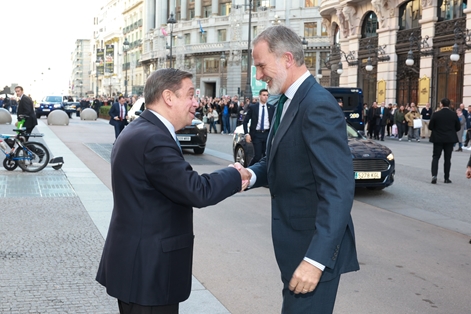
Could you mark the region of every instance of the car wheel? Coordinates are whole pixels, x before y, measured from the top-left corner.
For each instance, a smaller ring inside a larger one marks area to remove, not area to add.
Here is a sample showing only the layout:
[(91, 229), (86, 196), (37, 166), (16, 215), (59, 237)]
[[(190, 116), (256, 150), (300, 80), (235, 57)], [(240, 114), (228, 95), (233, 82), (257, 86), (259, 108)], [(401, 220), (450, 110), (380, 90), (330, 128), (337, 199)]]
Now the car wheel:
[(384, 189), (386, 187), (367, 187), (367, 189), (372, 190), (374, 190), (379, 191)]
[(197, 154), (203, 154), (205, 149), (205, 147), (201, 148), (197, 147), (199, 148), (194, 148), (194, 153)]
[(234, 156), (234, 160), (242, 165), (242, 166), (247, 167), (246, 162), (246, 156), (244, 148), (241, 146), (237, 146), (236, 149)]

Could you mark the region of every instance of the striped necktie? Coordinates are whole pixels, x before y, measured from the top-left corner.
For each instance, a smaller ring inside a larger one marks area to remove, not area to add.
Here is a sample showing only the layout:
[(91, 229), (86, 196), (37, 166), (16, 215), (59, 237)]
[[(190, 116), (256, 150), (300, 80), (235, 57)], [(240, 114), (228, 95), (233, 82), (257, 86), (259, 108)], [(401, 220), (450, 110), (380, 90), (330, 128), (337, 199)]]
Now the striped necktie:
[(288, 98), (287, 97), (285, 94), (282, 94), (279, 99), (278, 104), (276, 109), (276, 113), (275, 120), (273, 126), (273, 136), (275, 135), (281, 120), (283, 109), (284, 104)]

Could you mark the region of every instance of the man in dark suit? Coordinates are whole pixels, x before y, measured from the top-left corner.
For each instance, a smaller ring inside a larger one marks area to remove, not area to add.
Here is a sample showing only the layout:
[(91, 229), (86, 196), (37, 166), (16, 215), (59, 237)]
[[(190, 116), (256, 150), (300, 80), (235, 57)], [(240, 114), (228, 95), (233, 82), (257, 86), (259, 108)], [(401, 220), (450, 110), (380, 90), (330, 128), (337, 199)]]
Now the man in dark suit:
[[(262, 89), (259, 93), (259, 102), (249, 106), (244, 119), (243, 125), (246, 142), (253, 142), (254, 152), (254, 156), (249, 165), (252, 165), (259, 161), (265, 154), (268, 135), (270, 128), (270, 120), (271, 122), (274, 114), (274, 106), (269, 104), (268, 103), (268, 90)], [(248, 121), (251, 121), (250, 127), (250, 131), (248, 130)]]
[[(31, 98), (24, 94), (24, 89), (20, 86), (16, 86), (15, 89), (16, 94), (19, 99), (19, 102), (17, 110), (18, 120), (20, 120), (22, 115), (26, 119), (23, 125), (26, 129), (26, 133), (29, 134), (33, 131), (34, 127), (38, 124), (37, 119), (35, 113), (33, 101), (32, 102)], [(29, 136), (26, 136), (26, 140), (28, 140)]]
[(128, 123), (127, 118), (128, 120), (128, 110), (126, 105), (125, 104), (125, 100), (124, 96), (119, 96), (118, 100), (119, 101), (114, 103), (111, 107), (109, 111), (110, 119), (109, 123), (114, 126), (115, 132), (115, 138), (117, 138), (121, 132)]
[(381, 109), (377, 107), (377, 102), (374, 102), (369, 110), (369, 114), (368, 121), (369, 129), (368, 133), (371, 139), (373, 135), (374, 140), (379, 140), (379, 136), (381, 125)]
[(390, 116), (390, 109), (386, 107), (384, 102), (382, 102), (380, 108), (378, 108), (378, 110), (380, 113), (379, 122), (380, 132), (380, 140), (383, 141), (384, 141), (385, 131), (385, 129), (391, 117)]
[(191, 124), (198, 104), (195, 99), (191, 73), (174, 69), (162, 69), (152, 73), (147, 80), (144, 91), (147, 109), (121, 133), (114, 145), (111, 156), (112, 185), (114, 205), (111, 221), (96, 279), (106, 287), (108, 294), (118, 299), (120, 313), (138, 313), (169, 314), (178, 313), (179, 303), (187, 299), (191, 291), (192, 259), (194, 238), (192, 219), (192, 208), (213, 205), (238, 192), (248, 184), (249, 173), (243, 168), (241, 173), (233, 166), (208, 174), (199, 175), (184, 158), (174, 131)]
[(354, 195), (354, 174), (351, 155), (347, 142), (345, 117), (335, 98), (326, 90), (318, 84), (304, 63), (303, 47), (299, 36), (286, 26), (273, 26), (264, 30), (253, 42), (253, 60), (257, 70), (256, 78), (267, 82), (269, 94), (282, 94), (278, 103), (268, 139), (266, 156), (248, 169), (253, 173), (250, 182), (251, 187), (269, 186), (272, 205), (272, 234), (276, 259), (280, 269), (283, 285), (283, 297), (282, 314), (321, 314), (332, 313), (341, 274), (359, 269), (356, 253), (353, 222), (350, 214)]
[(456, 132), (458, 132), (461, 128), (459, 119), (456, 113), (449, 108), (450, 104), (450, 100), (444, 97), (441, 101), (442, 109), (432, 114), (428, 127), (432, 132), (429, 141), (433, 143), (433, 154), (431, 170), (432, 174), (432, 184), (437, 184), (438, 165), (442, 150), (444, 154), (444, 183), (453, 183), (450, 179), (451, 159), (454, 144), (459, 142)]

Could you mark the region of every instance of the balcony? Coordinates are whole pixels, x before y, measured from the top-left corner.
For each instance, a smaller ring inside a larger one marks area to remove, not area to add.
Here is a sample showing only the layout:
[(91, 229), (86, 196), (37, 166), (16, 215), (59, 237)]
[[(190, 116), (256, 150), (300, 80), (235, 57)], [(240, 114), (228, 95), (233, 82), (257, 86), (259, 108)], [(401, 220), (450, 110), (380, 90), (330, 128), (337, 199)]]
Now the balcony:
[(141, 27), (142, 27), (143, 23), (143, 21), (141, 18), (138, 22), (138, 26)]

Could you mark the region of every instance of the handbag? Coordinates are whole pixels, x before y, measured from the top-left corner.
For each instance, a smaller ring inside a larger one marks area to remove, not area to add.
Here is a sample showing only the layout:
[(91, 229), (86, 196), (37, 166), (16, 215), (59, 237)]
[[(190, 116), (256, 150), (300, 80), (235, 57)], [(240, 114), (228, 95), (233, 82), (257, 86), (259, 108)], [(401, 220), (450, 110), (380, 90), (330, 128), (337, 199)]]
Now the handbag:
[(415, 119), (413, 121), (413, 128), (415, 129), (422, 128), (422, 120), (419, 118)]

